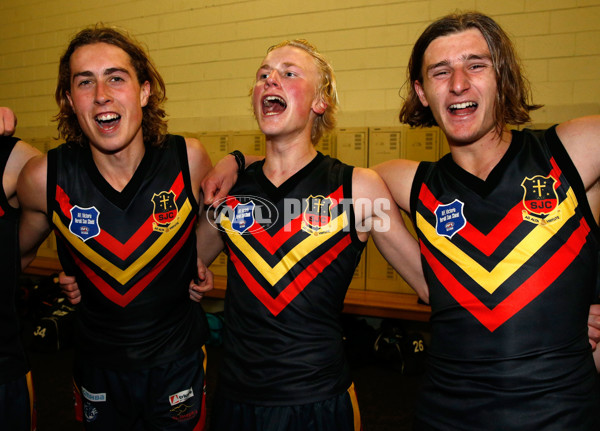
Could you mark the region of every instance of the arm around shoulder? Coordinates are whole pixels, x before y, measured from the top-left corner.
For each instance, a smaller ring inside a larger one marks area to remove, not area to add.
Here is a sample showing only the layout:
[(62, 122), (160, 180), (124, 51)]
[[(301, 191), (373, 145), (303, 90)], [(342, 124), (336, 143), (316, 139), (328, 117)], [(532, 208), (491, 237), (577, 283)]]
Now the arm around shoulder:
[(377, 173), (369, 169), (355, 168), (353, 176), (353, 197), (357, 222), (366, 229), (370, 229), (375, 244), (383, 256), (415, 291), (422, 300), (428, 303), (429, 299), (429, 294), (422, 267), (419, 248), (417, 240), (411, 235), (403, 221), (401, 213), (384, 182)]
[(406, 212), (410, 212), (410, 196), (412, 185), (419, 163), (415, 161), (403, 159), (396, 159), (387, 161), (373, 167), (372, 169), (376, 171), (381, 177), (387, 186), (397, 204)]

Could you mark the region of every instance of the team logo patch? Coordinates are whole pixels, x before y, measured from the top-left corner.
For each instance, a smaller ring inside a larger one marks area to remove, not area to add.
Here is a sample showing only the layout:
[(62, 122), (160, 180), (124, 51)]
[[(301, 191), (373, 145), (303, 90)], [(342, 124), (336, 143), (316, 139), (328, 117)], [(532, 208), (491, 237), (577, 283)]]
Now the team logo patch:
[(176, 197), (174, 191), (164, 191), (153, 195), (152, 200), (154, 206), (153, 213), (154, 222), (153, 227), (154, 231), (164, 232), (168, 231), (178, 224), (178, 210), (175, 199)]
[(252, 200), (248, 202), (243, 204), (239, 203), (233, 210), (233, 219), (231, 223), (231, 228), (238, 233), (242, 234), (252, 227), (255, 222), (255, 217), (254, 212), (256, 205)]
[(320, 195), (314, 196), (310, 195), (305, 201), (305, 208), (303, 212), (302, 226), (302, 230), (314, 235), (318, 235), (324, 233), (328, 233), (330, 230), (330, 223), (332, 218), (331, 213), (331, 207), (333, 202), (331, 198)]
[(551, 176), (545, 177), (538, 175), (532, 178), (526, 177), (521, 184), (524, 190), (523, 203), (524, 207), (523, 216), (524, 220), (530, 221), (539, 224), (548, 223), (560, 219), (558, 214), (553, 217), (546, 217), (558, 208), (558, 197), (555, 189), (557, 182), (555, 178)]
[(450, 238), (450, 239), (466, 225), (466, 220), (463, 211), (464, 203), (455, 199), (452, 203), (438, 206), (435, 211), (436, 219), (436, 233), (440, 236), (444, 236)]
[(100, 231), (99, 222), (99, 212), (95, 207), (87, 208), (82, 208), (76, 205), (70, 209), (71, 219), (69, 226), (69, 231), (84, 241), (99, 235)]
[(194, 395), (193, 390), (194, 389), (190, 388), (185, 390), (169, 396), (169, 401), (171, 406), (174, 406), (183, 402), (193, 397)]
[(88, 422), (92, 422), (96, 420), (98, 415), (98, 409), (88, 402), (84, 402), (83, 411), (84, 411), (85, 421)]

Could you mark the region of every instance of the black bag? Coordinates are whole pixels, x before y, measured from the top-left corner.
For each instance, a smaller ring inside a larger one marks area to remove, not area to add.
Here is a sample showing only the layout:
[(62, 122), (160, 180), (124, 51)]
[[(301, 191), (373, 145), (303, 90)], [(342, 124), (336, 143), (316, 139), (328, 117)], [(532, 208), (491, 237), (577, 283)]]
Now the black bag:
[(397, 324), (384, 322), (376, 338), (374, 345), (375, 356), (383, 363), (404, 374), (411, 375), (422, 374), (425, 368), (426, 356), (426, 346), (424, 337), (418, 332), (407, 331)]

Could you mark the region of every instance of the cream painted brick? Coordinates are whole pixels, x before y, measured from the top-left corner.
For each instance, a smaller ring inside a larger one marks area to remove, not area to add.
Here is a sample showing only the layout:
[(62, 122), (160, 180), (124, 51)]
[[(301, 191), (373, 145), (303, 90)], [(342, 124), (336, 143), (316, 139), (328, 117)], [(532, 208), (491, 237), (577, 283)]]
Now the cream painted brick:
[(356, 91), (351, 91), (347, 92), (345, 91), (340, 92), (344, 95), (344, 110), (349, 111), (364, 111), (380, 109), (382, 101), (385, 100), (385, 92), (382, 90), (371, 90), (367, 91), (361, 90)]
[(574, 87), (573, 82), (544, 82), (542, 83), (536, 83), (532, 85), (533, 99), (537, 103), (548, 105), (557, 105), (572, 104), (574, 103), (573, 96), (573, 89)]
[(600, 31), (589, 31), (591, 32), (577, 33), (576, 36), (576, 46), (575, 51), (576, 55), (583, 55), (600, 54), (600, 43), (597, 42), (600, 41)]
[(520, 13), (525, 10), (525, 2), (522, 0), (505, 0), (501, 1), (493, 0), (476, 0), (476, 7), (475, 9), (485, 14), (490, 15), (494, 18), (496, 18), (495, 15), (503, 15), (507, 14)]
[(594, 31), (600, 29), (600, 7), (586, 7), (567, 10), (557, 11), (551, 13), (550, 29), (552, 33), (578, 32), (587, 31)]
[(361, 7), (349, 8), (343, 11), (344, 23), (349, 28), (375, 27), (387, 24), (388, 15), (390, 12), (390, 5), (376, 5), (374, 6), (368, 5)]
[(435, 0), (431, 2), (431, 21), (446, 15), (454, 12), (458, 10), (460, 11), (475, 10), (477, 2), (476, 0)]
[(598, 71), (600, 70), (600, 55), (594, 56), (574, 57), (555, 59), (549, 60), (548, 65), (549, 77), (549, 81), (568, 81), (589, 80), (598, 79), (599, 77)]
[(366, 83), (368, 72), (364, 70), (355, 70), (351, 71), (345, 71), (336, 73), (338, 91), (344, 90), (345, 91), (352, 91), (364, 89), (366, 87)]
[(524, 74), (530, 82), (539, 82), (548, 81), (548, 60), (543, 59), (541, 60), (528, 60), (523, 62), (523, 70)]
[(429, 23), (431, 21), (430, 8), (430, 1), (412, 1), (399, 3), (386, 6), (386, 24), (400, 24), (420, 22), (425, 22)]
[(545, 11), (558, 10), (577, 7), (578, 0), (525, 0), (525, 11)]
[(550, 13), (546, 12), (540, 12), (538, 13), (527, 13), (499, 16), (496, 20), (503, 29), (508, 33), (511, 38), (515, 36), (529, 36), (547, 34), (550, 28)]
[(366, 29), (366, 47), (373, 47), (385, 45), (412, 44), (413, 42), (412, 38), (409, 38), (409, 29), (408, 25), (399, 24), (395, 25), (390, 25)]
[(560, 35), (550, 35), (529, 37), (519, 38), (520, 54), (521, 58), (526, 59), (549, 58), (562, 57), (573, 55), (575, 51), (575, 34), (562, 34)]
[(352, 29), (350, 30), (342, 30), (334, 31), (328, 34), (326, 47), (327, 51), (340, 50), (350, 50), (367, 48), (366, 37), (367, 29)]
[[(600, 80), (596, 79), (576, 81), (574, 84), (573, 97), (578, 103), (591, 103), (600, 106)], [(590, 112), (590, 114), (594, 113), (595, 114), (600, 113), (600, 108), (595, 112)]]

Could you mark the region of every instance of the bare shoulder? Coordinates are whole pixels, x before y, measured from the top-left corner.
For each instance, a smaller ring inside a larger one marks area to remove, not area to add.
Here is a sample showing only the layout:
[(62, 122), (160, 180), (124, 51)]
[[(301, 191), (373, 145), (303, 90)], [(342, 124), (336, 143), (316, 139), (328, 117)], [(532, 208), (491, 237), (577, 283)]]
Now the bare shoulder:
[(22, 206), (28, 206), (32, 209), (38, 209), (43, 206), (45, 209), (45, 202), (47, 182), (47, 154), (38, 154), (29, 159), (22, 168), (18, 177), (17, 189), (18, 199)]
[(556, 129), (557, 134), (576, 167), (584, 183), (587, 190), (597, 183), (600, 177), (600, 116), (589, 116), (575, 119), (559, 124)]
[(38, 150), (20, 139), (15, 145), (11, 152), (6, 164), (4, 174), (2, 181), (5, 193), (11, 205), (18, 205), (16, 198), (16, 190), (18, 177), (25, 164), (32, 158), (41, 154)]
[(201, 179), (213, 167), (209, 156), (203, 144), (198, 139), (187, 137), (185, 139), (190, 170), (193, 177), (196, 174), (201, 175)]

